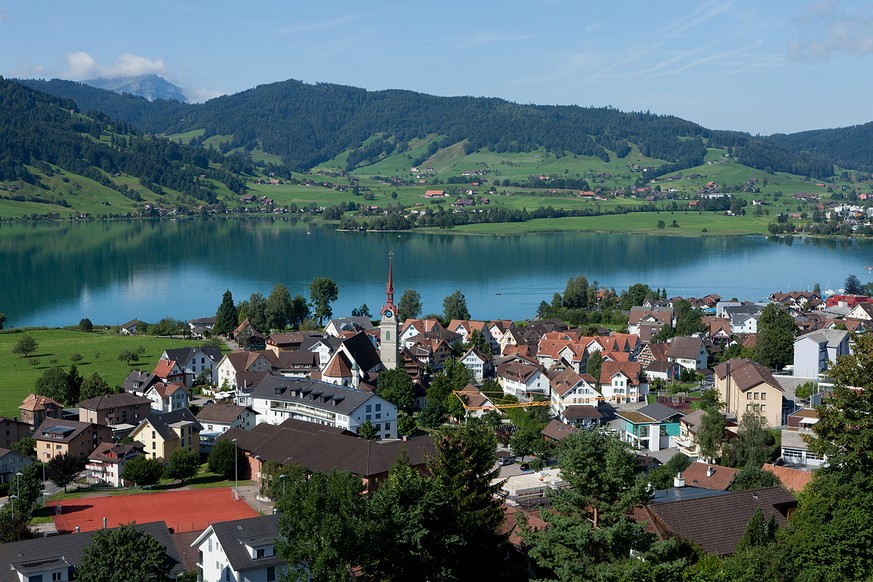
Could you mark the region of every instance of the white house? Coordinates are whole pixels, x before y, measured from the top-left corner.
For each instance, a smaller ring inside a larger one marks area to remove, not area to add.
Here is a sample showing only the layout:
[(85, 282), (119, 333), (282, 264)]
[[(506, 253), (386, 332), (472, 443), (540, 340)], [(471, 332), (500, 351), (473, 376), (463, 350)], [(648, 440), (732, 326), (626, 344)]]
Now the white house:
[(185, 375), (184, 385), (192, 386), (195, 379), (205, 372), (210, 383), (214, 384), (218, 380), (214, 371), (222, 357), (221, 352), (218, 348), (206, 346), (202, 347), (193, 347), (170, 349), (164, 351), (159, 360), (175, 361)]
[(686, 369), (691, 371), (706, 369), (708, 361), (708, 354), (703, 341), (699, 338), (695, 337), (674, 337), (670, 342), (667, 353), (668, 361), (673, 362)]
[(251, 408), (247, 406), (241, 406), (233, 404), (214, 403), (206, 406), (196, 415), (197, 420), (204, 426), (204, 431), (212, 433), (222, 433), (231, 428), (239, 428), (245, 430), (249, 430), (256, 425), (257, 413)]
[(258, 424), (265, 423), (278, 425), (290, 418), (323, 425), (337, 427), (357, 434), (361, 425), (369, 421), (374, 427), (379, 438), (392, 439), (397, 437), (397, 407), (374, 393), (326, 383), (307, 380), (293, 380), (268, 375), (253, 391), (251, 397), (253, 410), (258, 414)]
[(584, 405), (597, 406), (602, 398), (601, 393), (595, 388), (596, 380), (588, 374), (580, 374), (569, 368), (551, 378), (551, 401), (550, 410), (552, 414), (565, 420), (563, 414), (567, 407), (575, 405)]
[(325, 333), (333, 337), (340, 336), (342, 333), (350, 331), (358, 332), (363, 331), (372, 331), (374, 327), (370, 318), (366, 317), (348, 317), (331, 319), (325, 327)]
[(492, 365), (491, 359), (474, 348), (470, 348), (462, 357), (459, 361), (467, 368), (473, 372), (474, 380), (478, 383), (482, 383), (486, 375), (490, 373)]
[(197, 537), (191, 545), (198, 553), (198, 579), (205, 582), (277, 582), (287, 568), (286, 562), (277, 554), (275, 541), (279, 534), (278, 526), (280, 515), (274, 514), (238, 520), (213, 523)]
[(849, 354), (849, 332), (845, 330), (829, 329), (821, 329), (802, 335), (794, 340), (794, 377), (817, 379), (820, 372), (827, 369), (830, 362), (835, 362), (838, 357)]
[(520, 362), (511, 362), (500, 367), (497, 374), (497, 379), (505, 394), (515, 396), (521, 401), (531, 401), (535, 395), (550, 397), (550, 387), (549, 380), (540, 367)]
[(639, 402), (648, 392), (648, 385), (640, 381), (641, 371), (639, 362), (603, 361), (601, 366), (600, 383), (601, 392), (605, 400), (612, 403), (625, 404)]
[(165, 413), (187, 408), (189, 404), (189, 394), (187, 389), (182, 385), (178, 383), (158, 383), (151, 386), (144, 392), (144, 396), (151, 401), (151, 410), (158, 413)]
[(224, 355), (218, 365), (217, 384), (220, 389), (237, 389), (239, 384), (238, 375), (244, 372), (271, 372), (277, 363), (273, 351), (245, 351), (239, 350)]
[(85, 468), (87, 476), (98, 481), (102, 481), (114, 487), (120, 487), (131, 484), (121, 479), (126, 461), (143, 455), (144, 444), (137, 442), (130, 444), (115, 444), (111, 442), (102, 442), (89, 456)]

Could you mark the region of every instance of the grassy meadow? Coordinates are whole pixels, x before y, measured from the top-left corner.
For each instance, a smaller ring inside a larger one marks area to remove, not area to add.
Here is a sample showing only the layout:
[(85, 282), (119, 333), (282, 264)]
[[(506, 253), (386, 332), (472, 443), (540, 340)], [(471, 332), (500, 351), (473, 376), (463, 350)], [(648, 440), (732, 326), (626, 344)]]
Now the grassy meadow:
[[(72, 363), (70, 357), (74, 354), (80, 354), (83, 359), (76, 364), (82, 378), (97, 372), (112, 386), (119, 386), (131, 371), (138, 369), (152, 371), (164, 349), (198, 345), (202, 343), (195, 340), (148, 336), (121, 336), (116, 332), (108, 330), (85, 332), (62, 329), (32, 329), (0, 332), (0, 415), (10, 417), (19, 415), (18, 407), (26, 395), (32, 392), (36, 381), (49, 367), (59, 366), (68, 371)], [(25, 334), (32, 336), (39, 343), (36, 352), (25, 358), (11, 352), (15, 344)], [(130, 366), (118, 360), (118, 354), (126, 350), (136, 351), (140, 348), (144, 349), (137, 362), (133, 362)]]

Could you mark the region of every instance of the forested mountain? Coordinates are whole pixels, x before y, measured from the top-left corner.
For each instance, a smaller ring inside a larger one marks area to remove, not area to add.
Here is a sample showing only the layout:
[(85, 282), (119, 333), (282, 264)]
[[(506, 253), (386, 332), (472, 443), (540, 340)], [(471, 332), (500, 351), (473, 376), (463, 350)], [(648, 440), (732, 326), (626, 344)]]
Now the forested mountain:
[(116, 122), (104, 114), (82, 115), (74, 101), (41, 93), (0, 77), (0, 181), (20, 180), (25, 183), (39, 185), (39, 177), (26, 166), (34, 167), (46, 176), (54, 174), (54, 166), (85, 177), (134, 199), (138, 195), (127, 186), (116, 183), (112, 177), (123, 174), (139, 179), (140, 184), (158, 194), (164, 186), (205, 202), (217, 202), (217, 197), (210, 179), (222, 183), (234, 192), (243, 192), (244, 184), (236, 175), (210, 166), (210, 162), (219, 163), (224, 161), (219, 154), (202, 148), (186, 146), (163, 139), (145, 137), (124, 121)]
[(873, 121), (862, 125), (833, 129), (814, 130), (791, 134), (777, 134), (769, 137), (768, 140), (795, 151), (808, 152), (828, 157), (844, 168), (870, 171), (873, 167)]
[(541, 147), (557, 155), (586, 155), (606, 160), (625, 157), (635, 144), (644, 155), (664, 162), (650, 177), (702, 164), (707, 147), (729, 147), (740, 162), (757, 169), (789, 172), (822, 178), (833, 174), (833, 163), (827, 151), (803, 153), (741, 132), (713, 131), (676, 117), (641, 113), (626, 113), (610, 108), (522, 105), (495, 98), (438, 97), (402, 90), (372, 91), (332, 84), (308, 84), (294, 80), (272, 83), (196, 105), (142, 99), (101, 91), (72, 82), (54, 81), (22, 81), (27, 85), (55, 95), (74, 99), (83, 111), (98, 110), (151, 133), (175, 134), (203, 129), (202, 141), (212, 136), (231, 136), (223, 145), (224, 151), (259, 148), (278, 156), (294, 170), (307, 170), (344, 152), (350, 152), (350, 169), (367, 165), (383, 156), (405, 152), (411, 139), (441, 135), (432, 147), (440, 148), (463, 142), (465, 152), (485, 149), (500, 152), (527, 152)]

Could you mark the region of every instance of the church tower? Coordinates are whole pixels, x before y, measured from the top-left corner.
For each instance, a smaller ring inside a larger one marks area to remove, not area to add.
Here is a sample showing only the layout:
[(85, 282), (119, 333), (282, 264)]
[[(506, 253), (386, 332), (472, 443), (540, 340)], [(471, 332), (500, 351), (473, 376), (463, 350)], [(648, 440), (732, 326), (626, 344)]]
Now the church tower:
[(389, 255), (389, 266), (388, 279), (386, 293), (386, 303), (381, 310), (380, 337), (381, 341), (380, 354), (382, 362), (386, 369), (392, 370), (397, 368), (399, 356), (398, 341), (399, 324), (398, 320), (397, 309), (394, 304), (393, 267), (393, 251)]

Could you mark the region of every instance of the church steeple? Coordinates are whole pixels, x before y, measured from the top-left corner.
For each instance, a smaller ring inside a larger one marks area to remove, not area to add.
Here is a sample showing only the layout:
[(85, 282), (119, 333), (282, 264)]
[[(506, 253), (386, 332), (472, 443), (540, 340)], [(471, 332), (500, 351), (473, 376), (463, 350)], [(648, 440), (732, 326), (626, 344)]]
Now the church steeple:
[(389, 253), (389, 266), (388, 279), (386, 291), (386, 303), (382, 310), (382, 314), (389, 310), (396, 314), (397, 310), (393, 300), (394, 296), (393, 273), (393, 251)]

